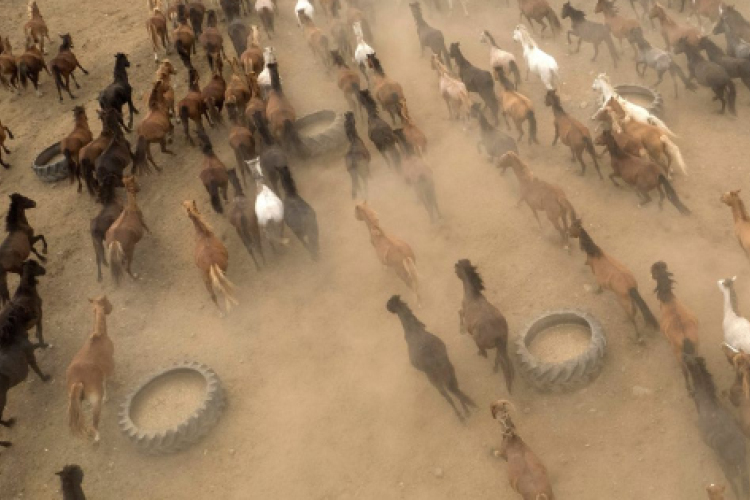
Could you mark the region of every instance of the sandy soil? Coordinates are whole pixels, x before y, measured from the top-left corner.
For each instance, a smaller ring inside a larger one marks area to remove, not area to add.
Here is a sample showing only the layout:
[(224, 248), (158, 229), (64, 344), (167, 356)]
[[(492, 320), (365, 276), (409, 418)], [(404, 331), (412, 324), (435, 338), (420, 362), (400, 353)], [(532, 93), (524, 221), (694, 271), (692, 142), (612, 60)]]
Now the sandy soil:
[[(517, 186), (512, 174), (501, 175), (475, 152), (476, 131), (464, 131), (449, 121), (426, 57), (420, 59), (416, 33), (406, 6), (384, 8), (375, 45), (386, 71), (404, 86), (413, 117), (427, 134), (445, 224), (433, 228), (411, 191), (377, 158), (370, 198), (385, 228), (409, 242), (415, 250), (425, 290), (425, 306), (416, 313), (446, 343), (463, 389), (477, 401), (479, 409), (463, 426), (423, 376), (410, 367), (399, 321), (385, 310), (386, 299), (395, 292), (414, 302), (406, 287), (378, 264), (363, 225), (354, 219), (347, 174), (339, 155), (293, 166), (302, 195), (315, 207), (321, 229), (322, 260), (314, 264), (297, 242), (258, 274), (229, 224), (209, 211), (208, 199), (197, 177), (201, 156), (176, 133), (176, 158), (155, 154), (165, 173), (142, 179), (140, 205), (152, 231), (137, 247), (134, 268), (143, 279), (114, 288), (109, 277), (99, 286), (87, 227), (98, 206), (66, 184), (43, 185), (29, 169), (34, 154), (70, 131), (73, 104), (85, 104), (96, 134), (95, 97), (110, 80), (115, 51), (131, 54), (131, 79), (139, 96), (147, 89), (154, 67), (144, 27), (145, 2), (48, 0), (39, 3), (52, 33), (72, 32), (79, 59), (92, 75), (82, 77), (77, 101), (58, 104), (51, 79), (43, 76), (44, 97), (0, 95), (0, 119), (14, 131), (12, 170), (2, 173), (1, 194), (20, 191), (40, 203), (28, 218), (50, 243), (48, 274), (42, 281), (47, 337), (55, 346), (37, 357), (54, 378), (48, 385), (34, 378), (11, 391), (5, 415), (19, 417), (13, 430), (0, 429), (0, 437), (14, 440), (14, 448), (0, 452), (0, 498), (59, 499), (56, 471), (67, 463), (79, 463), (85, 471), (85, 490), (92, 499), (182, 498), (384, 499), (512, 498), (504, 462), (492, 456), (501, 439), (487, 406), (506, 392), (504, 383), (467, 337), (459, 335), (457, 311), (463, 293), (452, 267), (458, 258), (471, 258), (486, 280), (488, 297), (506, 314), (514, 336), (529, 318), (545, 309), (573, 306), (589, 310), (602, 320), (610, 344), (602, 375), (586, 389), (569, 395), (541, 396), (519, 382), (514, 398), (518, 430), (547, 465), (556, 494), (562, 499), (703, 499), (705, 483), (724, 480), (711, 452), (701, 441), (695, 423), (695, 411), (667, 342), (657, 333), (636, 347), (628, 321), (611, 295), (590, 295), (583, 288), (593, 280), (582, 253), (561, 251), (554, 230), (545, 222), (540, 230), (527, 208), (516, 209)], [(635, 194), (594, 178), (574, 175), (565, 147), (552, 147), (552, 114), (543, 104), (543, 86), (533, 79), (521, 88), (536, 104), (541, 146), (520, 145), (521, 153), (539, 176), (563, 186), (598, 245), (631, 267), (652, 310), (658, 309), (648, 268), (655, 260), (665, 260), (677, 278), (677, 293), (702, 321), (702, 348), (720, 389), (727, 389), (732, 374), (720, 351), (722, 306), (715, 280), (736, 274), (741, 309), (750, 299), (749, 265), (734, 239), (730, 212), (718, 199), (722, 191), (743, 187), (748, 153), (749, 90), (738, 85), (738, 118), (717, 115), (708, 89), (675, 99), (665, 82), (666, 119), (677, 135), (691, 175), (676, 178), (676, 187), (694, 215), (682, 218), (671, 206), (638, 208)], [(195, 359), (214, 367), (228, 388), (230, 407), (218, 428), (196, 447), (173, 457), (151, 458), (139, 455), (117, 430), (118, 405), (141, 378), (169, 362)], [(116, 348), (116, 380), (102, 422), (102, 444), (98, 449), (67, 434), (65, 368), (92, 327), (88, 297), (106, 293), (116, 309), (107, 320)], [(324, 107), (344, 111), (345, 103), (330, 77), (315, 63), (292, 17), (292, 1), (279, 0), (282, 10), (276, 46), (286, 90), (301, 115)], [(195, 198), (231, 251), (230, 279), (239, 285), (240, 308), (222, 320), (208, 298), (193, 263), (193, 229), (179, 203)], [(570, 56), (562, 38), (540, 42), (561, 64), (566, 109), (583, 120), (592, 113), (592, 77), (605, 70), (619, 83), (638, 81), (627, 49), (617, 71), (605, 52), (592, 64), (590, 45)], [(519, 12), (501, 1), (474, 0), (469, 18), (430, 16), (427, 21), (443, 30), (448, 41), (460, 40), (465, 54), (477, 66), (488, 67), (488, 51), (478, 40), (480, 29), (490, 29), (499, 43), (520, 55), (510, 36)], [(7, 0), (1, 5), (0, 34), (8, 34), (20, 54), (25, 1)], [(234, 162), (222, 129), (210, 133), (224, 162)], [(185, 94), (186, 71), (179, 65), (177, 96)], [(648, 388), (648, 395), (634, 396), (633, 386)], [(202, 75), (207, 75), (206, 59), (198, 55)], [(593, 0), (576, 3), (592, 13)], [(646, 32), (651, 41), (662, 45), (657, 33)]]

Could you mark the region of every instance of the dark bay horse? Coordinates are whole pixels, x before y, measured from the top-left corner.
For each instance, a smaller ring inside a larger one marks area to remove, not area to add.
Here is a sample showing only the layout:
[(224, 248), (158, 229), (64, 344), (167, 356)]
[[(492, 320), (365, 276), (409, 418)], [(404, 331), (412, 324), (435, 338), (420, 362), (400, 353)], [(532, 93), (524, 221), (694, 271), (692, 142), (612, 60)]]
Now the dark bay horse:
[(129, 110), (129, 117), (128, 132), (133, 126), (134, 114), (138, 114), (138, 110), (135, 107), (132, 100), (132, 88), (129, 83), (127, 69), (131, 65), (126, 55), (118, 52), (115, 56), (114, 81), (110, 84), (99, 94), (98, 100), (102, 110), (115, 109), (122, 115), (122, 106), (127, 103)]

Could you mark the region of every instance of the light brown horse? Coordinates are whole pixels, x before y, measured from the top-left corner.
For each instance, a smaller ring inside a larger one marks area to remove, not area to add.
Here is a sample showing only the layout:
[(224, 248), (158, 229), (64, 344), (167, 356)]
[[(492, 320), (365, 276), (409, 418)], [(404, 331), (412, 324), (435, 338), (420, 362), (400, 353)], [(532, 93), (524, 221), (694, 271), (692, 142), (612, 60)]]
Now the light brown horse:
[(284, 93), (282, 88), (278, 70), (277, 63), (268, 63), (268, 67), (271, 77), (271, 88), (267, 93), (266, 112), (266, 116), (271, 134), (275, 137), (278, 142), (286, 149), (295, 151), (298, 156), (305, 157), (309, 154), (304, 146), (294, 125), (296, 118), (296, 111)]
[(510, 125), (508, 121), (508, 114), (511, 117), (519, 134), (517, 141), (520, 142), (524, 135), (523, 123), (528, 120), (529, 130), (528, 144), (534, 143), (538, 144), (537, 135), (537, 124), (532, 101), (530, 99), (519, 92), (515, 91), (515, 87), (511, 81), (506, 76), (502, 67), (496, 68), (496, 75), (500, 83), (498, 93), (499, 100), (501, 105), (502, 114), (508, 128), (510, 130)]
[(172, 155), (176, 154), (167, 149), (167, 141), (171, 142), (174, 133), (174, 129), (169, 116), (169, 111), (162, 88), (162, 80), (157, 80), (154, 84), (149, 99), (148, 112), (139, 125), (137, 129), (138, 140), (133, 165), (136, 172), (149, 172), (149, 162), (157, 171), (161, 170), (152, 157), (150, 146), (154, 143), (160, 143), (162, 153)]
[(706, 488), (709, 500), (725, 500), (724, 494), (726, 489), (725, 485), (710, 484)]
[(439, 80), (439, 89), (449, 111), (449, 119), (463, 120), (465, 123), (470, 121), (471, 113), (471, 99), (464, 83), (450, 74), (445, 66), (437, 55), (433, 53), (431, 62), (432, 68), (436, 70)]
[(549, 90), (545, 97), (545, 104), (553, 108), (555, 136), (551, 145), (555, 145), (559, 138), (562, 143), (570, 148), (571, 154), (571, 162), (577, 159), (581, 166), (581, 170), (580, 175), (584, 175), (586, 170), (586, 165), (583, 160), (583, 152), (587, 150), (593, 161), (600, 178), (603, 178), (597, 160), (597, 156), (589, 129), (579, 121), (568, 114), (561, 106), (560, 99), (555, 90)]
[(750, 218), (743, 202), (739, 195), (740, 190), (725, 192), (721, 197), (720, 201), (731, 208), (733, 217), (735, 234), (740, 245), (747, 257), (750, 258)]
[[(93, 331), (73, 359), (66, 372), (68, 395), (68, 412), (69, 428), (74, 435), (87, 435), (93, 439), (95, 445), (100, 441), (99, 425), (103, 400), (107, 402), (107, 382), (114, 374), (114, 345), (107, 332), (106, 317), (112, 312), (113, 308), (105, 295), (94, 299), (89, 299), (94, 311), (94, 326)], [(86, 399), (92, 407), (92, 425), (87, 427), (80, 403)]]
[(724, 344), (722, 348), (728, 360), (735, 370), (735, 379), (729, 391), (729, 397), (730, 401), (739, 411), (738, 419), (741, 429), (746, 436), (750, 436), (750, 354), (746, 353), (741, 350), (736, 351)]
[(345, 62), (341, 54), (337, 49), (330, 52), (332, 62), (338, 70), (337, 77), (337, 85), (342, 92), (352, 112), (357, 111), (360, 118), (362, 117), (362, 110), (358, 98), (361, 87), (361, 80), (358, 72), (350, 68)]
[(612, 35), (619, 40), (620, 48), (623, 44), (623, 39), (628, 40), (635, 54), (637, 50), (633, 40), (628, 36), (641, 26), (638, 20), (627, 18), (621, 15), (618, 8), (615, 4), (615, 0), (597, 0), (594, 12), (603, 14), (606, 26), (609, 26)]
[(597, 286), (592, 291), (599, 294), (603, 290), (609, 290), (614, 293), (618, 301), (625, 311), (635, 330), (635, 341), (642, 343), (642, 337), (636, 321), (636, 315), (639, 310), (647, 325), (655, 329), (659, 327), (658, 322), (650, 310), (638, 291), (638, 286), (634, 276), (625, 266), (598, 247), (584, 228), (580, 219), (575, 219), (571, 225), (569, 232), (570, 236), (579, 239), (581, 250), (587, 254), (586, 264), (591, 268), (597, 282)]
[(383, 231), (376, 213), (369, 206), (366, 201), (355, 206), (355, 218), (365, 222), (369, 231), (371, 243), (375, 250), (378, 258), (383, 265), (394, 270), (401, 280), (410, 287), (416, 295), (418, 304), (422, 304), (419, 288), (419, 280), (416, 267), (416, 259), (413, 251), (409, 245), (403, 241), (389, 235)]
[(30, 79), (34, 87), (37, 98), (43, 95), (39, 88), (39, 75), (43, 69), (48, 75), (52, 75), (45, 61), (43, 54), (39, 48), (34, 45), (33, 40), (27, 39), (25, 51), (18, 59), (18, 70), (20, 82), (25, 90)]
[(2, 48), (0, 51), (0, 83), (9, 91), (18, 91), (18, 73), (17, 58), (13, 55), (11, 46), (8, 36), (3, 39), (0, 36), (0, 40)]
[(131, 267), (136, 244), (141, 240), (145, 232), (151, 233), (144, 220), (143, 215), (136, 202), (136, 194), (141, 190), (134, 176), (125, 176), (123, 181), (127, 194), (127, 202), (120, 215), (107, 231), (105, 241), (109, 259), (111, 273), (115, 284), (119, 284), (124, 270), (134, 280), (139, 277), (131, 271)]
[(74, 128), (60, 143), (60, 149), (68, 163), (70, 184), (72, 184), (77, 177), (78, 183), (78, 192), (82, 192), (82, 171), (79, 158), (79, 154), (82, 148), (93, 140), (93, 135), (90, 129), (86, 111), (83, 106), (76, 106), (73, 111), (74, 119)]
[(154, 54), (154, 59), (155, 63), (159, 64), (158, 49), (159, 43), (168, 56), (170, 53), (170, 46), (171, 42), (169, 36), (166, 15), (157, 7), (153, 9), (152, 14), (146, 23), (147, 32), (151, 41)]
[(427, 150), (427, 139), (424, 133), (415, 124), (408, 110), (405, 99), (399, 99), (399, 116), (402, 122), (402, 129), (405, 140), (406, 140), (420, 157), (424, 156)]
[(193, 69), (191, 58), (191, 53), (195, 55), (196, 47), (195, 33), (188, 23), (187, 16), (187, 10), (185, 5), (177, 5), (177, 27), (173, 30), (172, 37), (174, 41), (175, 49), (184, 65), (188, 69)]
[(508, 152), (499, 158), (497, 165), (504, 173), (507, 168), (512, 168), (518, 180), (520, 187), (520, 196), (516, 206), (520, 206), (525, 200), (541, 229), (541, 223), (536, 211), (542, 211), (546, 213), (548, 219), (560, 234), (563, 246), (568, 249), (568, 219), (572, 225), (576, 217), (575, 210), (560, 187), (546, 182), (537, 178), (524, 162), (513, 152)]
[(224, 303), (224, 311), (229, 312), (233, 305), (240, 305), (235, 296), (234, 285), (229, 281), (225, 274), (228, 267), (229, 259), (228, 251), (220, 239), (215, 236), (212, 229), (203, 218), (197, 208), (195, 201), (184, 201), (183, 206), (186, 210), (188, 216), (194, 225), (196, 237), (196, 244), (194, 256), (195, 263), (201, 273), (205, 285), (213, 302), (222, 312), (217, 300), (217, 294), (222, 296)]
[(509, 333), (507, 321), (498, 308), (487, 300), (483, 293), (485, 289), (482, 278), (468, 259), (461, 259), (454, 265), (455, 273), (462, 282), (464, 292), (462, 304), (459, 310), (460, 332), (469, 334), (475, 341), (480, 356), (487, 357), (487, 349), (496, 349), (494, 367), (495, 374), (502, 367), (508, 393), (512, 393), (512, 385), (514, 377), (514, 369), (507, 351), (507, 344)]
[[(14, 135), (8, 127), (4, 125), (0, 121), (0, 149), (9, 155), (11, 153), (5, 144), (7, 138), (14, 139)], [(0, 165), (6, 168), (10, 168), (11, 165), (2, 159), (2, 153), (0, 150)]]
[(392, 123), (395, 124), (395, 118), (399, 113), (400, 100), (405, 100), (405, 96), (401, 84), (386, 75), (377, 57), (373, 54), (368, 54), (368, 62), (373, 71), (372, 80), (373, 94), (382, 107), (389, 113)]
[(204, 116), (210, 125), (212, 125), (212, 121), (208, 113), (208, 109), (204, 100), (202, 92), (199, 86), (199, 79), (198, 72), (194, 69), (189, 69), (189, 90), (187, 95), (178, 104), (179, 115), (187, 140), (191, 145), (195, 145), (194, 141), (189, 131), (189, 121), (192, 120), (196, 125), (199, 130), (204, 130), (203, 121)]
[(202, 90), (201, 95), (206, 107), (207, 112), (211, 118), (212, 123), (217, 124), (221, 123), (223, 119), (221, 114), (223, 109), (227, 85), (225, 80), (220, 72), (215, 71), (210, 80)]
[(251, 72), (246, 74), (252, 96), (248, 102), (244, 112), (245, 117), (249, 122), (253, 122), (255, 113), (259, 112), (264, 120), (266, 119), (266, 103), (261, 96), (261, 90), (257, 78), (257, 73)]
[(657, 18), (660, 22), (661, 28), (661, 33), (664, 39), (667, 50), (671, 51), (673, 46), (681, 39), (685, 38), (687, 43), (693, 46), (697, 46), (702, 35), (699, 29), (691, 26), (679, 24), (671, 18), (664, 7), (659, 2), (654, 2), (649, 13), (649, 19)]
[(246, 74), (252, 72), (259, 74), (262, 70), (264, 66), (263, 49), (260, 43), (260, 36), (258, 28), (256, 25), (252, 25), (250, 34), (248, 35), (247, 42), (247, 48), (240, 56), (240, 60), (244, 67)]
[(232, 74), (229, 82), (226, 87), (225, 94), (225, 103), (232, 99), (233, 105), (237, 106), (237, 110), (244, 110), (253, 95), (249, 85), (248, 80), (238, 60), (235, 56), (230, 62), (230, 66), (232, 69)]
[(62, 40), (58, 53), (50, 62), (50, 66), (51, 72), (54, 78), (60, 101), (63, 100), (61, 91), (64, 87), (71, 99), (75, 98), (70, 90), (69, 83), (71, 77), (77, 89), (81, 89), (73, 72), (79, 67), (85, 75), (89, 74), (87, 70), (83, 68), (72, 50), (74, 46), (70, 34), (64, 34), (60, 36)]
[[(175, 107), (175, 95), (174, 88), (171, 81), (171, 76), (177, 74), (175, 69), (170, 60), (164, 59), (166, 60), (162, 60), (155, 74), (154, 81), (161, 81), (160, 89), (163, 95), (167, 107), (170, 113), (170, 117), (174, 119), (179, 123), (180, 118), (177, 114)], [(148, 102), (150, 98), (150, 92), (145, 95), (146, 108), (148, 106)]]
[(519, 21), (525, 17), (532, 31), (534, 27), (532, 20), (541, 25), (541, 30), (540, 34), (543, 38), (544, 32), (547, 28), (546, 19), (549, 23), (553, 36), (557, 34), (561, 29), (561, 24), (554, 10), (552, 9), (547, 0), (518, 0), (518, 4), (520, 11)]
[(297, 14), (299, 19), (303, 26), (304, 32), (308, 45), (312, 52), (322, 63), (327, 72), (332, 64), (329, 56), (330, 44), (328, 37), (320, 28), (316, 26), (313, 20), (305, 14), (303, 10), (299, 10)]
[(702, 25), (702, 21), (701, 17), (705, 17), (712, 23), (716, 23), (720, 16), (722, 7), (724, 3), (723, 0), (694, 0), (689, 3), (691, 9), (688, 18), (695, 16), (696, 19), (699, 25)]
[(38, 44), (40, 49), (43, 54), (47, 53), (44, 46), (44, 41), (45, 37), (50, 43), (52, 43), (47, 26), (35, 1), (31, 0), (28, 5), (28, 14), (29, 20), (24, 24), (23, 28), (25, 37), (31, 39), (36, 44)]

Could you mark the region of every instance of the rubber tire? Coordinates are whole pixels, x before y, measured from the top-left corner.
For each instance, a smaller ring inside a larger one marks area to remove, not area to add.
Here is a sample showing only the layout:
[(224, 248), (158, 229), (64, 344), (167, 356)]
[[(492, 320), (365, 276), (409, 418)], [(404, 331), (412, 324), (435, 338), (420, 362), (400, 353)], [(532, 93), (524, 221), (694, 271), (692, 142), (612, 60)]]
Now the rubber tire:
[(649, 112), (657, 116), (660, 116), (663, 110), (663, 98), (660, 92), (655, 89), (636, 84), (625, 84), (615, 86), (616, 92), (625, 98), (629, 95), (636, 95), (650, 100), (650, 104), (645, 107)]
[[(203, 438), (217, 423), (227, 404), (224, 390), (220, 380), (215, 372), (207, 366), (196, 362), (183, 362), (159, 371), (142, 382), (135, 391), (131, 393), (121, 407), (119, 417), (119, 425), (121, 430), (130, 441), (134, 443), (139, 451), (151, 455), (165, 455), (179, 452), (193, 445)], [(201, 375), (206, 380), (206, 393), (203, 401), (197, 410), (184, 421), (178, 425), (168, 430), (155, 433), (144, 432), (138, 429), (130, 416), (131, 407), (135, 397), (149, 384), (159, 378), (178, 372), (193, 371)]]
[(44, 182), (52, 183), (69, 178), (69, 171), (67, 159), (63, 158), (53, 163), (48, 162), (56, 156), (61, 154), (60, 147), (60, 142), (56, 142), (44, 150), (37, 156), (33, 163), (32, 168), (36, 175)]
[[(321, 110), (298, 119), (295, 124), (302, 141), (312, 156), (320, 156), (341, 149), (347, 142), (344, 124), (344, 115), (336, 113), (330, 110)], [(329, 126), (320, 132), (313, 135), (309, 135), (305, 134), (305, 128), (318, 123), (329, 123)]]
[[(573, 391), (581, 388), (595, 379), (601, 371), (603, 366), (607, 342), (603, 329), (598, 320), (588, 313), (577, 309), (562, 309), (551, 311), (547, 311), (533, 319), (515, 340), (515, 350), (518, 360), (522, 376), (536, 389), (541, 392), (564, 392)], [(578, 356), (560, 363), (549, 363), (541, 361), (531, 354), (528, 347), (537, 335), (542, 331), (553, 326), (571, 323), (585, 326), (591, 331), (591, 340), (586, 350)]]

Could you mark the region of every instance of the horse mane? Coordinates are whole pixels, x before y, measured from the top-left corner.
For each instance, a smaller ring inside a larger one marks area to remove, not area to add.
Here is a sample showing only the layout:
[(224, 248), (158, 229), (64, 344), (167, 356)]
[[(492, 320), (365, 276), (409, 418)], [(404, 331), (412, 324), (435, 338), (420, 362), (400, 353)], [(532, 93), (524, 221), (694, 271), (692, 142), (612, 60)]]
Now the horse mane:
[(381, 65), (379, 60), (375, 54), (368, 54), (367, 56), (372, 66), (373, 71), (378, 75), (385, 78), (385, 73)]
[(666, 262), (658, 261), (652, 265), (651, 270), (652, 276), (656, 282), (656, 287), (654, 290), (659, 301), (663, 303), (671, 302), (674, 298), (673, 290), (673, 286), (675, 282), (672, 278), (673, 273), (669, 272)]
[(291, 174), (290, 170), (288, 166), (285, 165), (277, 169), (279, 173), (282, 186), (288, 198), (289, 197), (297, 197), (299, 196), (297, 191), (296, 184)]
[(272, 145), (276, 143), (268, 128), (267, 124), (260, 111), (255, 111), (253, 115), (253, 119), (256, 125), (256, 127), (264, 143), (268, 145)]
[(485, 289), (482, 278), (477, 271), (476, 265), (474, 267), (468, 259), (462, 259), (457, 262), (457, 266), (461, 268), (464, 272), (467, 278), (468, 282), (477, 294), (481, 294)]
[(580, 21), (585, 19), (586, 15), (583, 10), (579, 10), (573, 7), (570, 2), (566, 2), (563, 6), (570, 10), (569, 14), (570, 20)]
[(330, 53), (333, 64), (341, 68), (348, 68), (348, 65), (346, 63), (338, 50), (331, 50)]
[(577, 222), (579, 231), (580, 248), (588, 255), (592, 257), (601, 257), (603, 253), (600, 247), (598, 247), (590, 236), (580, 223), (580, 221)]
[[(718, 403), (716, 393), (716, 388), (711, 374), (707, 369), (705, 359), (699, 356), (695, 356), (695, 345), (688, 339), (683, 340), (683, 360), (691, 376), (693, 384), (693, 388), (702, 387), (712, 403)], [(697, 395), (697, 391), (693, 391), (694, 399)]]
[(483, 30), (482, 33), (492, 46), (496, 48), (498, 47), (496, 42), (494, 38), (488, 30)]
[(403, 323), (406, 331), (413, 329), (424, 329), (425, 325), (415, 316), (407, 304), (401, 300), (400, 295), (393, 295), (388, 301), (386, 306), (388, 311), (399, 316)]
[(365, 108), (369, 116), (378, 117), (378, 113), (377, 106), (375, 102), (370, 93), (369, 89), (365, 89), (360, 91), (360, 100), (362, 104)]
[(271, 79), (271, 86), (273, 90), (280, 94), (284, 93), (283, 92), (282, 88), (279, 74), (278, 69), (278, 63), (269, 63), (266, 65), (269, 71)]

